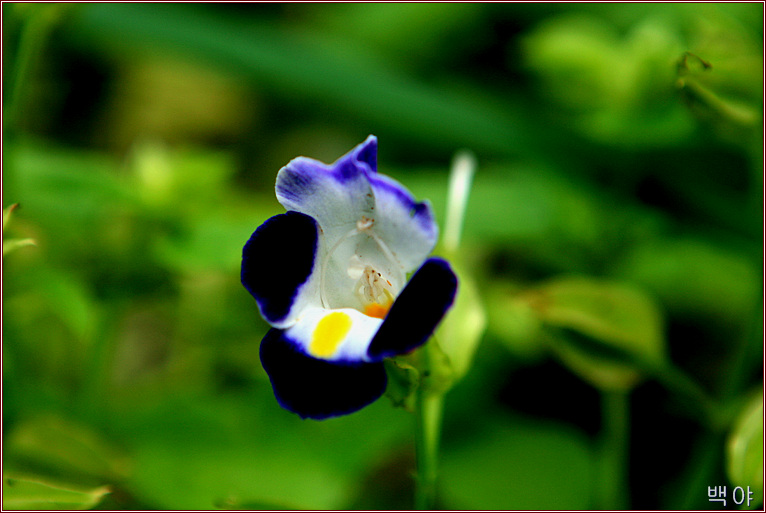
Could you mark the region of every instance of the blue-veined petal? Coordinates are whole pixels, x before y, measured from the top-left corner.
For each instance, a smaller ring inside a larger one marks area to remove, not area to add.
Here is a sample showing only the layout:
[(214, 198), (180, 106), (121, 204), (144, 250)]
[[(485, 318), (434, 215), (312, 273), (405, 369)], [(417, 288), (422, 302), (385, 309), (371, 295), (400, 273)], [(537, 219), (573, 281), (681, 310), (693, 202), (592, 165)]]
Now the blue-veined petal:
[(318, 291), (319, 281), (315, 270), (318, 261), (319, 239), (316, 222), (309, 216), (295, 212), (287, 212), (270, 218), (255, 231), (243, 248), (241, 275), (242, 284), (255, 297), (263, 318), (273, 326), (281, 328), (292, 325), (298, 314), (309, 305), (318, 303)]
[(260, 347), (261, 363), (269, 376), (276, 398), (281, 406), (305, 418), (321, 419), (351, 413), (360, 409), (374, 401), (382, 395), (386, 388), (387, 378), (382, 362), (364, 363), (359, 362), (343, 364), (310, 357), (303, 353), (296, 344), (287, 337), (284, 331), (272, 328), (264, 338)]
[[(375, 155), (376, 138), (371, 137), (330, 166), (313, 159), (304, 157), (295, 158), (278, 172), (276, 184), (276, 193), (278, 201), (287, 209), (304, 213), (314, 218), (322, 228), (328, 248), (356, 227), (361, 216), (369, 216), (374, 209), (374, 199), (367, 175), (374, 172), (367, 161)], [(366, 160), (359, 160), (360, 155)]]
[(387, 244), (390, 252), (394, 254), (406, 272), (410, 272), (417, 268), (432, 251), (438, 238), (438, 230), (429, 201), (417, 202), (406, 188), (388, 176), (377, 174), (368, 176), (375, 200), (374, 230), (378, 237)]
[[(316, 219), (323, 232), (328, 250), (333, 250), (341, 240), (348, 246), (363, 245), (361, 251), (383, 253), (386, 259), (400, 268), (399, 274), (410, 272), (418, 267), (434, 247), (439, 234), (429, 202), (417, 202), (406, 188), (391, 178), (377, 173), (377, 138), (371, 136), (330, 166), (304, 156), (294, 159), (278, 172), (276, 188), (277, 198), (286, 209), (302, 212)], [(349, 237), (355, 230), (365, 232), (365, 237)]]
[(380, 359), (405, 353), (425, 343), (452, 304), (457, 290), (457, 278), (448, 263), (444, 259), (432, 258), (427, 260), (413, 276), (397, 298), (369, 346), (368, 353), (372, 359)]

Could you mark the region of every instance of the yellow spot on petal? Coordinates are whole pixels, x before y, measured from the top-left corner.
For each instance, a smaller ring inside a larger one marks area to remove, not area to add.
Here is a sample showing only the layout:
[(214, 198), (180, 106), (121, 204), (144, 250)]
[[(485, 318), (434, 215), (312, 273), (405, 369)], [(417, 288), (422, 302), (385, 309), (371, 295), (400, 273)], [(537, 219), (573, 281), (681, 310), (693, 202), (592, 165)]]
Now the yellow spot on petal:
[(314, 356), (318, 358), (329, 358), (335, 353), (340, 343), (347, 335), (352, 325), (352, 321), (349, 315), (343, 312), (334, 312), (327, 315), (321, 319), (314, 330), (311, 342), (309, 348), (309, 352)]
[(384, 319), (388, 312), (390, 307), (390, 304), (386, 306), (376, 303), (370, 303), (365, 308), (364, 314), (368, 316), (377, 318)]

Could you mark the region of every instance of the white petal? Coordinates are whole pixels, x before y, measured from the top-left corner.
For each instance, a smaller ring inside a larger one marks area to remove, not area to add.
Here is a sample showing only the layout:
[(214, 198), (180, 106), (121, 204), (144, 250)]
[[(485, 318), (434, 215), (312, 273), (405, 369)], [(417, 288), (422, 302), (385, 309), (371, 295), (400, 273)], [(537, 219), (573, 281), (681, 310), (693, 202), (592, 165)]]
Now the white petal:
[(304, 352), (310, 356), (331, 361), (357, 362), (370, 361), (367, 350), (371, 341), (381, 324), (383, 320), (367, 316), (354, 309), (346, 308), (329, 310), (322, 308), (311, 307), (304, 310), (294, 325), (285, 332), (286, 336), (300, 345)]
[(420, 266), (434, 248), (438, 235), (438, 228), (435, 222), (431, 207), (428, 202), (416, 202), (413, 196), (399, 183), (387, 176), (378, 174), (369, 177), (375, 200), (374, 231), (388, 246), (390, 250), (401, 264), (405, 272), (411, 272)]

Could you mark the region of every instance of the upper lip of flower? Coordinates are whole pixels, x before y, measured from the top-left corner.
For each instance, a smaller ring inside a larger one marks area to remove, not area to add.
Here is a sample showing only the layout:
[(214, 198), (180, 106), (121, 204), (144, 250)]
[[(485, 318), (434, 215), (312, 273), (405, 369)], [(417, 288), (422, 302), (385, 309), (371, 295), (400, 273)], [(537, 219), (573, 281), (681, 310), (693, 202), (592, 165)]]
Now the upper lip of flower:
[[(416, 202), (410, 193), (396, 181), (377, 173), (377, 139), (372, 136), (329, 166), (309, 158), (297, 157), (280, 170), (276, 184), (277, 199), (289, 211), (266, 220), (253, 234), (243, 249), (242, 283), (255, 298), (264, 319), (275, 328), (264, 338), (260, 353), (280, 404), (305, 417), (321, 418), (357, 410), (379, 396), (385, 388), (385, 373), (381, 371), (383, 357), (404, 353), (424, 343), (454, 300), (458, 282), (448, 263), (440, 259), (426, 259), (436, 243), (438, 231), (428, 202)], [(357, 388), (350, 398), (333, 388), (338, 374), (347, 374), (348, 385)], [(286, 377), (289, 364), (304, 370), (304, 388)], [(418, 269), (408, 283), (406, 274)], [(317, 387), (328, 389), (317, 395)], [(325, 384), (316, 383), (319, 376)]]

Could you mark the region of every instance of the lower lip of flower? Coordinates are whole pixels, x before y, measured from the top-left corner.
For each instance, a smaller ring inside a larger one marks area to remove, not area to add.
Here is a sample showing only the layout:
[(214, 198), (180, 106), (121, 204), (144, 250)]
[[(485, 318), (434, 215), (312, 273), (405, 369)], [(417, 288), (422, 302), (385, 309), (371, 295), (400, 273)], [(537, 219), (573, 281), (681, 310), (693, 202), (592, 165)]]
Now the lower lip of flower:
[(352, 321), (348, 314), (341, 312), (333, 312), (322, 318), (314, 330), (311, 342), (309, 346), (309, 352), (316, 357), (321, 358), (328, 358), (334, 354), (342, 340), (346, 337), (352, 326)]

